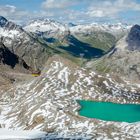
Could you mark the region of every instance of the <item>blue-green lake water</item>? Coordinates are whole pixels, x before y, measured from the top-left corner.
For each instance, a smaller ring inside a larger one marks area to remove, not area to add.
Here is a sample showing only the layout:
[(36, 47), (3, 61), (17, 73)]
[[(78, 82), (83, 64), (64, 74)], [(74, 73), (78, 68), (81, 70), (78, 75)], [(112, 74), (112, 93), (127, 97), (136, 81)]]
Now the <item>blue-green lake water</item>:
[(79, 111), (79, 115), (84, 116), (89, 118), (93, 118), (107, 121), (111, 121), (126, 122), (133, 123), (131, 122), (136, 122), (140, 121), (140, 105), (134, 104), (119, 104), (108, 102), (102, 102), (88, 101), (82, 100), (77, 102), (80, 104), (81, 108)]

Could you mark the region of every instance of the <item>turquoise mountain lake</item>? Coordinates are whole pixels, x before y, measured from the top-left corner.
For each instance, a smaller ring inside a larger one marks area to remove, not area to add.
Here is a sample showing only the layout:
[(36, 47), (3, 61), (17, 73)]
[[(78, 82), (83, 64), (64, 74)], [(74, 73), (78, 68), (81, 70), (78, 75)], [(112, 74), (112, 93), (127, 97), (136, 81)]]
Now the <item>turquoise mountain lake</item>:
[(81, 109), (79, 111), (79, 115), (84, 116), (89, 118), (93, 118), (107, 121), (111, 121), (126, 122), (133, 123), (131, 122), (136, 122), (140, 121), (140, 105), (134, 104), (119, 104), (108, 102), (102, 102), (88, 101), (82, 100), (77, 102), (81, 105)]

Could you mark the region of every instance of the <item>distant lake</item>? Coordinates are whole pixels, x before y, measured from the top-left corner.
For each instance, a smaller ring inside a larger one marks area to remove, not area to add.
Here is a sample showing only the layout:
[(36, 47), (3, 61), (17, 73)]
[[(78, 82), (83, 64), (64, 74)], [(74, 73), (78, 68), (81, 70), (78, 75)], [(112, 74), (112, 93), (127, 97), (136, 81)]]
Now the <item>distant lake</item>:
[(93, 118), (107, 121), (111, 121), (126, 122), (133, 123), (131, 122), (136, 122), (140, 121), (140, 105), (134, 104), (120, 104), (108, 102), (101, 102), (89, 101), (81, 100), (77, 102), (81, 105), (81, 109), (79, 111), (79, 115), (84, 116), (89, 118)]

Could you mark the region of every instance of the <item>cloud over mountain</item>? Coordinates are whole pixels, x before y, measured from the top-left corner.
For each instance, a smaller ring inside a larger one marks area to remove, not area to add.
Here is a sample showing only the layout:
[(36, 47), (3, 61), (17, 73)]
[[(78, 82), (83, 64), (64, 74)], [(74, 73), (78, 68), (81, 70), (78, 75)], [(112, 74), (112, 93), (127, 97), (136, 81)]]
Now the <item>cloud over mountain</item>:
[(70, 22), (81, 22), (96, 22), (96, 21), (100, 22), (104, 21), (105, 22), (114, 22), (122, 20), (125, 22), (134, 22), (134, 18), (137, 25), (140, 21), (140, 13), (139, 15), (140, 9), (140, 2), (137, 0), (85, 0), (37, 0), (35, 1), (31, 0), (29, 1), (25, 0), (17, 1), (16, 3), (12, 2), (9, 2), (9, 0), (2, 0), (1, 4), (0, 5), (0, 14), (10, 19), (15, 20), (16, 18), (16, 21), (21, 20), (25, 21), (25, 20), (38, 18), (47, 17), (61, 21)]
[(112, 17), (119, 16), (117, 15), (121, 12), (130, 11), (128, 10), (133, 11), (140, 11), (140, 5), (138, 2), (137, 4), (135, 0), (134, 1), (130, 0), (118, 0), (110, 1), (112, 0), (107, 0), (105, 1), (100, 1), (97, 3), (96, 4), (94, 3), (90, 6), (88, 11), (87, 14), (92, 17)]

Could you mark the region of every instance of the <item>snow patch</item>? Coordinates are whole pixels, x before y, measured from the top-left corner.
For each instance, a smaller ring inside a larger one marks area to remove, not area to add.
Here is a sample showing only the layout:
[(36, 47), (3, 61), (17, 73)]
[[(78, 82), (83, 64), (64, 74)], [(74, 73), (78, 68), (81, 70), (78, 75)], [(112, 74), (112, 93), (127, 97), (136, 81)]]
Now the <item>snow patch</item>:
[(45, 132), (34, 130), (13, 130), (0, 128), (0, 139), (14, 139), (12, 138), (17, 139), (34, 139), (41, 138), (45, 138), (46, 134)]

